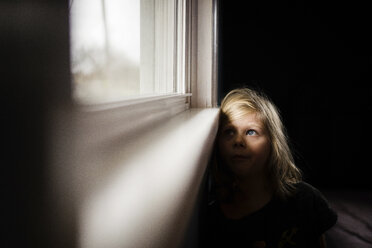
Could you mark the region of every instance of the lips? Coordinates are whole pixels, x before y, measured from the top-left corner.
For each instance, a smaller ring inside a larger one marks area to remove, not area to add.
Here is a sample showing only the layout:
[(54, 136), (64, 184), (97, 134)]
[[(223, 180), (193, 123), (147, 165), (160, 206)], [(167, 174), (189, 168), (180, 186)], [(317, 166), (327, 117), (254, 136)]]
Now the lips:
[(232, 158), (235, 160), (244, 160), (249, 159), (249, 156), (243, 155), (234, 155)]

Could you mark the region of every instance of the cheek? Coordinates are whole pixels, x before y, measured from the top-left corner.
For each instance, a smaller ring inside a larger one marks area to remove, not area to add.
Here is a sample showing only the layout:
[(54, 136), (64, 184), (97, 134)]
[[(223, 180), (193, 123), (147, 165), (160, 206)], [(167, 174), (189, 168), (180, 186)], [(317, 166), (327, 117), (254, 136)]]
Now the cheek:
[(228, 155), (229, 153), (229, 147), (228, 142), (225, 141), (221, 139), (219, 139), (218, 142), (218, 153), (220, 154), (221, 158), (225, 159)]
[(257, 152), (257, 153), (259, 157), (262, 161), (264, 163), (268, 162), (270, 155), (271, 151), (271, 147), (270, 144), (265, 144), (259, 148)]
[(261, 160), (265, 160), (270, 156), (271, 148), (271, 147), (268, 141), (263, 141), (265, 142), (261, 142), (258, 144), (252, 145), (251, 148), (252, 154), (253, 152), (256, 157), (257, 158)]

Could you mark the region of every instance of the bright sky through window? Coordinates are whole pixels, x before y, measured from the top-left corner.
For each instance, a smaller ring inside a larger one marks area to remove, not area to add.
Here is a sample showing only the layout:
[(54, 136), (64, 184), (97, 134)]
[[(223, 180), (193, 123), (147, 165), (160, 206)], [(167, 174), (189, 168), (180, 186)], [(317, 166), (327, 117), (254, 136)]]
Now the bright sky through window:
[(118, 100), (124, 96), (138, 94), (140, 75), (140, 1), (126, 0), (73, 0), (70, 9), (71, 32), (72, 71), (74, 82), (74, 93), (75, 97), (84, 102), (102, 102), (108, 100)]
[(74, 97), (78, 102), (87, 103), (103, 103), (123, 100), (139, 96), (160, 95), (181, 92), (185, 87), (179, 84), (184, 83), (184, 63), (185, 59), (184, 40), (185, 40), (183, 19), (185, 9), (182, 1), (169, 0), (70, 0), (71, 44), (71, 59)]

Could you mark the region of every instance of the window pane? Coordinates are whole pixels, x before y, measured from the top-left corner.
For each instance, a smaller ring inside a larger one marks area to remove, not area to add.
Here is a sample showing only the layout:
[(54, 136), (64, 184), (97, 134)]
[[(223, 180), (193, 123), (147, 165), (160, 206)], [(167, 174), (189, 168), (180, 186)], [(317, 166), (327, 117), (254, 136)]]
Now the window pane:
[(172, 93), (176, 92), (176, 64), (177, 60), (176, 27), (176, 0), (72, 0), (70, 4), (71, 44), (71, 60), (73, 80), (74, 96), (79, 102), (90, 103), (96, 103), (121, 100), (135, 96), (140, 96)]

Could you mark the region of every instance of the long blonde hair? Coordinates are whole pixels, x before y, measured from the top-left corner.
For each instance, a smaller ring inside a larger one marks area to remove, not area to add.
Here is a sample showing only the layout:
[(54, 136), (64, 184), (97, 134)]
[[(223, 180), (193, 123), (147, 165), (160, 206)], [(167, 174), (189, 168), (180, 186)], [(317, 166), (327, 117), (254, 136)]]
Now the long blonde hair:
[[(274, 194), (280, 198), (284, 199), (292, 195), (295, 189), (294, 185), (302, 180), (302, 172), (296, 167), (292, 153), (288, 144), (288, 137), (282, 122), (279, 111), (270, 99), (263, 93), (247, 88), (240, 88), (231, 91), (226, 95), (221, 104), (219, 124), (221, 129), (224, 125), (245, 115), (254, 112), (260, 117), (269, 135), (271, 146), (271, 152), (267, 169), (270, 183), (274, 190)], [(216, 181), (220, 198), (227, 199), (229, 192), (231, 193), (233, 181), (231, 172), (222, 163), (218, 156), (218, 150), (216, 145), (215, 151), (214, 174)]]

